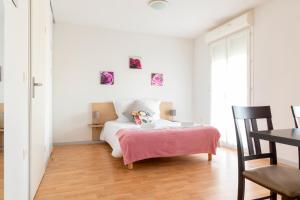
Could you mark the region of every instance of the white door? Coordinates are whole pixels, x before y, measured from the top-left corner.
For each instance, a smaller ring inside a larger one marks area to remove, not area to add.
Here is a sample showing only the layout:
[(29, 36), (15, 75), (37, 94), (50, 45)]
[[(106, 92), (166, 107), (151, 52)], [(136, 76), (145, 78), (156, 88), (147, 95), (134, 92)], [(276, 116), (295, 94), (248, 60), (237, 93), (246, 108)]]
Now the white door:
[(250, 70), (250, 32), (247, 28), (247, 30), (240, 32), (228, 37), (227, 42), (227, 55), (228, 69), (227, 73), (228, 81), (228, 85), (226, 93), (227, 110), (228, 116), (225, 121), (227, 125), (226, 139), (225, 143), (231, 146), (236, 146), (236, 135), (234, 126), (231, 105), (240, 106), (250, 106), (250, 79), (251, 75)]
[(224, 145), (234, 146), (236, 145), (235, 128), (234, 130), (233, 118), (231, 108), (232, 105), (241, 106), (246, 106), (250, 105), (250, 58), (250, 33), (249, 29), (242, 31), (225, 38), (217, 42), (211, 46), (212, 64), (212, 95), (211, 120), (212, 124), (218, 128), (222, 134), (221, 141)]
[(19, 0), (15, 6), (11, 0), (4, 0), (5, 19), (4, 60), (4, 68), (5, 82), (4, 86), (5, 122), (4, 154), (4, 191), (5, 199), (10, 200), (29, 200), (29, 161), (28, 157), (29, 137), (29, 74), (30, 59), (29, 42), (29, 26), (29, 8), (30, 4), (29, 0)]
[(48, 157), (50, 153), (49, 146), (49, 134), (48, 130), (51, 128), (50, 120), (51, 106), (49, 109), (49, 100), (51, 99), (51, 95), (49, 95), (49, 79), (50, 73), (49, 68), (50, 60), (50, 49), (52, 45), (50, 45), (51, 40), (50, 39), (50, 25), (49, 20), (51, 23), (50, 0), (31, 0), (31, 78), (32, 82), (31, 99), (31, 118), (30, 149), (30, 198), (33, 199), (35, 195), (44, 174)]

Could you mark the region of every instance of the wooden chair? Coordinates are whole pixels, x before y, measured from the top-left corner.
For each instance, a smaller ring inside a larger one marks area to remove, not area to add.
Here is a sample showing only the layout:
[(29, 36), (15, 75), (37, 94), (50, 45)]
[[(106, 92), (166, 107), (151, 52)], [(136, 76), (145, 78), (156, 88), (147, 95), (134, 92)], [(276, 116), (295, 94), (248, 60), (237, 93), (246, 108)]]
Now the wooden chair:
[[(294, 120), (295, 126), (297, 128), (299, 128), (299, 124), (298, 120), (300, 117), (300, 106), (291, 106), (291, 108)], [(298, 158), (299, 166), (299, 170), (300, 168), (300, 147), (298, 147), (298, 154), (299, 160)]]
[[(277, 164), (276, 146), (274, 142), (270, 142), (269, 145), (270, 153), (262, 153), (261, 148), (260, 141), (250, 137), (250, 131), (258, 131), (257, 119), (266, 119), (268, 130), (273, 130), (271, 111), (269, 106), (257, 107), (237, 107), (233, 106), (232, 108), (236, 132), (238, 161), (238, 193), (237, 200), (244, 200), (245, 186), (245, 178), (270, 190), (270, 195), (265, 197), (258, 198), (257, 200), (262, 199), (266, 199), (277, 200), (277, 194), (282, 195), (284, 200), (291, 200), (300, 199), (300, 170), (278, 166)], [(245, 168), (245, 162), (250, 160), (261, 159), (265, 158), (270, 158), (270, 165), (263, 167), (247, 170)], [(245, 125), (245, 130), (249, 155), (245, 157), (241, 131), (238, 124), (238, 120), (243, 120)]]

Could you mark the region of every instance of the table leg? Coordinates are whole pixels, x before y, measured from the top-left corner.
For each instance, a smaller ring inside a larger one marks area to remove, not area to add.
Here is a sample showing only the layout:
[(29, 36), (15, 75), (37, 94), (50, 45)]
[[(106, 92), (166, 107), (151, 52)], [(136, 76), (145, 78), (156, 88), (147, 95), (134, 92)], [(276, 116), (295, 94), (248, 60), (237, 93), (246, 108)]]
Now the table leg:
[(272, 153), (272, 158), (270, 160), (270, 164), (273, 165), (277, 165), (277, 158), (276, 143), (274, 142), (269, 142), (269, 145), (270, 153)]

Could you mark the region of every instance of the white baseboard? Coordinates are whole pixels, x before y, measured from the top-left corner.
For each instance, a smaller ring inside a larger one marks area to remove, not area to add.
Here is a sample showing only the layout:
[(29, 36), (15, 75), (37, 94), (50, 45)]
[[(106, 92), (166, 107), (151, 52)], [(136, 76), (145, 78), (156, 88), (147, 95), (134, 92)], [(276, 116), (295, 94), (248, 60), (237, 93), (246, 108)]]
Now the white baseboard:
[(221, 147), (233, 150), (237, 150), (237, 147), (234, 145), (225, 144), (224, 142), (220, 142), (219, 145)]
[(288, 160), (280, 158), (278, 158), (278, 163), (281, 163), (286, 165), (289, 166), (298, 168), (298, 162), (295, 162)]
[(106, 142), (102, 141), (79, 141), (77, 142), (65, 142), (53, 143), (53, 146), (60, 146), (69, 145), (73, 145), (88, 144), (101, 144)]
[[(289, 166), (298, 168), (299, 167), (298, 165), (298, 161), (295, 161), (295, 162), (285, 159), (284, 159), (277, 157), (278, 163), (281, 163), (286, 165)], [(220, 145), (222, 147), (227, 148), (233, 150), (237, 150), (237, 147), (233, 145), (229, 145), (221, 142)], [(246, 153), (249, 151), (246, 149), (244, 149), (244, 152)]]

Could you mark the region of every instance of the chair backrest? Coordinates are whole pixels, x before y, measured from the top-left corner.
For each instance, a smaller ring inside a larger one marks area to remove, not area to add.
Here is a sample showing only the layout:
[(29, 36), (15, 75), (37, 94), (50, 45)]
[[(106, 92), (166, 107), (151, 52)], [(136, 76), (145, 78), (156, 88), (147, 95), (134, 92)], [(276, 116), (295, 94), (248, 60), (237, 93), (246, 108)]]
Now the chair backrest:
[[(257, 139), (253, 139), (250, 135), (250, 131), (258, 131), (257, 119), (267, 119), (267, 126), (268, 130), (273, 130), (272, 118), (270, 106), (252, 107), (243, 107), (233, 106), (232, 109), (236, 132), (237, 145), (239, 165), (239, 170), (244, 171), (245, 169), (245, 161), (263, 158), (272, 158), (272, 154), (268, 153), (266, 154), (262, 154), (261, 149), (260, 141)], [(242, 138), (242, 134), (239, 127), (238, 120), (242, 120), (244, 121), (246, 137), (249, 155), (250, 156), (244, 156), (244, 150)]]
[(291, 108), (294, 120), (295, 126), (297, 128), (299, 128), (299, 125), (298, 118), (300, 118), (300, 106), (291, 106)]

